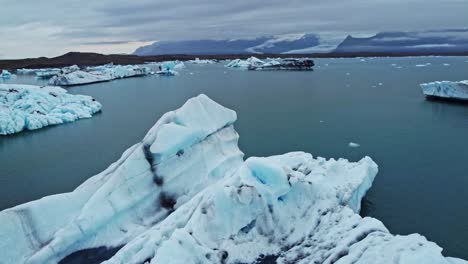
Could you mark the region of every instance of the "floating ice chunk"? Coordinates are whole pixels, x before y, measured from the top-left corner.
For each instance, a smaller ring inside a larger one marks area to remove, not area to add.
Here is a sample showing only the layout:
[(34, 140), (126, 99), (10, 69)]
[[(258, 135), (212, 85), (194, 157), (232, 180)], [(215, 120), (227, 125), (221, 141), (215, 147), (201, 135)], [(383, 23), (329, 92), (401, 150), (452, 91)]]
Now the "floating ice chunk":
[[(251, 66), (257, 66), (265, 64), (265, 61), (264, 61), (252, 56), (246, 60), (237, 59), (233, 60), (226, 65), (225, 66), (225, 67), (234, 68), (247, 69)], [(274, 63), (272, 60), (270, 63)]]
[(103, 72), (88, 72), (77, 70), (77, 71), (66, 73), (62, 73), (55, 76), (50, 79), (49, 82), (50, 85), (63, 86), (67, 86), (87, 84), (109, 81), (115, 78), (111, 74)]
[(238, 136), (232, 125), (237, 117), (233, 111), (223, 107), (202, 95), (188, 101), (182, 108), (165, 114), (151, 129), (141, 142), (128, 149), (119, 160), (102, 173), (91, 178), (71, 193), (54, 195), (0, 212), (0, 259), (6, 263), (20, 263), (33, 264), (56, 263), (67, 256), (95, 248), (114, 248), (118, 251), (105, 264), (150, 263), (154, 264), (181, 263), (258, 263), (263, 256), (269, 255), (279, 263), (359, 263), (389, 263), (396, 259), (403, 263), (467, 264), (461, 260), (442, 257), (441, 248), (419, 235), (394, 236), (376, 219), (359, 216), (361, 200), (372, 184), (379, 168), (368, 156), (357, 162), (319, 158), (303, 152), (294, 152), (283, 155), (242, 160), (242, 153), (237, 147)]
[(431, 65), (431, 63), (426, 63), (424, 64), (420, 64), (414, 65), (417, 67), (426, 67)]
[(450, 66), (450, 64), (446, 63), (444, 63), (443, 66)]
[(127, 78), (132, 77), (145, 76), (151, 74), (151, 69), (147, 67), (140, 67), (136, 65), (128, 65), (124, 66), (120, 65), (107, 64), (102, 66), (98, 66), (87, 68), (91, 71), (86, 71), (80, 70), (78, 66), (74, 65), (75, 66), (67, 67), (62, 69), (59, 74), (53, 77), (49, 80), (49, 84), (59, 86), (67, 86), (88, 84), (108, 81), (116, 79)]
[(198, 58), (194, 59), (196, 60), (191, 60), (188, 62), (195, 64), (214, 64), (218, 62), (214, 60), (205, 59), (207, 60), (201, 60)]
[(4, 69), (5, 70), (2, 70), (0, 74), (0, 78), (7, 79), (11, 79), (9, 78), (15, 77), (15, 75), (10, 73), (9, 71)]
[(432, 97), (451, 99), (468, 100), (468, 80), (456, 82), (448, 81), (440, 81), (428, 83), (424, 83), (420, 85), (424, 94), (427, 96)]
[(347, 145), (350, 147), (355, 148), (360, 147), (360, 144), (352, 142), (351, 142)]
[(72, 122), (82, 118), (89, 118), (95, 113), (101, 110), (101, 104), (89, 96), (68, 94), (65, 90), (58, 87), (51, 87), (49, 86), (43, 87), (28, 85), (20, 85), (0, 84), (0, 134), (3, 135), (16, 133), (25, 129), (30, 130), (38, 129), (46, 126)]

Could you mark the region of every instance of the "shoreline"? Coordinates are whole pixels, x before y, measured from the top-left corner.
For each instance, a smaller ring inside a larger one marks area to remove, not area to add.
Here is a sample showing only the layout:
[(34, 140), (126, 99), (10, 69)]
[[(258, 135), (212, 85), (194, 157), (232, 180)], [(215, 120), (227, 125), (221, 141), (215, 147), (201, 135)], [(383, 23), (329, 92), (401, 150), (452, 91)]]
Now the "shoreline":
[(174, 60), (186, 61), (198, 58), (203, 59), (223, 60), (242, 59), (246, 59), (252, 56), (262, 59), (270, 57), (279, 58), (346, 58), (373, 57), (416, 57), (439, 56), (448, 56), (459, 57), (468, 56), (468, 51), (466, 52), (440, 53), (374, 53), (370, 52), (348, 53), (321, 53), (299, 54), (233, 54), (211, 55), (183, 55), (185, 54), (147, 56), (127, 55), (108, 55), (93, 53), (70, 52), (61, 56), (50, 58), (43, 57), (35, 58), (0, 60), (0, 69), (14, 70), (24, 68), (31, 69), (54, 68), (59, 68), (73, 65), (77, 65), (81, 67), (88, 66), (96, 66), (111, 63), (124, 65), (137, 64), (143, 64), (147, 62), (158, 62)]

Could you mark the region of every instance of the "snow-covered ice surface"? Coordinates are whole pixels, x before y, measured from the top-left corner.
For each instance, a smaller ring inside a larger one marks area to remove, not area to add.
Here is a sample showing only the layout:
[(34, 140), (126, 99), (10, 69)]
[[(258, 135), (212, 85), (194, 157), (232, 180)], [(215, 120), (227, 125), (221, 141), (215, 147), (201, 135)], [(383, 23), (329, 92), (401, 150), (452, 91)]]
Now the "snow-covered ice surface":
[(47, 86), (43, 87), (28, 85), (0, 84), (0, 134), (3, 135), (16, 133), (25, 130), (32, 130), (41, 128), (46, 126), (72, 122), (82, 118), (89, 118), (95, 113), (101, 110), (101, 104), (89, 96), (81, 95), (74, 95), (67, 93), (67, 91), (59, 87), (55, 87)]
[(420, 85), (424, 94), (428, 96), (438, 97), (442, 98), (451, 99), (468, 100), (468, 80), (456, 82), (448, 81), (440, 81), (428, 83), (424, 83)]
[(121, 158), (104, 171), (88, 180), (71, 193), (54, 195), (0, 212), (0, 263), (55, 263), (81, 250), (106, 247), (119, 250), (105, 264), (170, 263), (253, 263), (264, 258), (274, 259), (279, 263), (468, 263), (461, 260), (445, 258), (441, 254), (441, 248), (419, 235), (394, 236), (376, 219), (359, 217), (360, 203), (378, 171), (377, 165), (368, 156), (357, 162), (318, 158), (302, 152), (296, 152), (264, 158), (252, 157), (243, 162), (243, 154), (237, 146), (238, 136), (233, 127), (237, 113), (219, 105), (204, 95), (188, 100), (179, 110), (165, 114), (150, 130), (143, 140), (125, 151)]

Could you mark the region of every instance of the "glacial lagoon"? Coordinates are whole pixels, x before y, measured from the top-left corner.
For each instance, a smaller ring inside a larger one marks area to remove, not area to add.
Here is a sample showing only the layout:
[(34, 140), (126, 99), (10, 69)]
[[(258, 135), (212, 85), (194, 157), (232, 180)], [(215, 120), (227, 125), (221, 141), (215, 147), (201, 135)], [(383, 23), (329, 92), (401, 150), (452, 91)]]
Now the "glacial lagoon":
[[(329, 158), (345, 158), (355, 161), (367, 155), (373, 158), (379, 166), (379, 173), (364, 201), (361, 215), (379, 218), (394, 234), (420, 233), (444, 248), (443, 254), (468, 259), (468, 245), (463, 241), (468, 235), (468, 192), (464, 191), (468, 183), (468, 105), (426, 100), (419, 87), (420, 83), (442, 80), (467, 80), (468, 57), (411, 57), (407, 58), (326, 59), (315, 59), (316, 65), (314, 72), (257, 72), (228, 69), (222, 63), (211, 65), (187, 65), (178, 76), (170, 77), (149, 76), (68, 88), (69, 93), (90, 95), (103, 104), (102, 112), (90, 119), (0, 138), (0, 210), (48, 195), (72, 190), (89, 177), (100, 172), (119, 158), (123, 151), (140, 140), (163, 113), (177, 108), (189, 98), (202, 93), (237, 112), (239, 119), (235, 124), (240, 136), (240, 147), (247, 156), (268, 156), (298, 150)], [(25, 74), (3, 82), (41, 85), (46, 83)]]

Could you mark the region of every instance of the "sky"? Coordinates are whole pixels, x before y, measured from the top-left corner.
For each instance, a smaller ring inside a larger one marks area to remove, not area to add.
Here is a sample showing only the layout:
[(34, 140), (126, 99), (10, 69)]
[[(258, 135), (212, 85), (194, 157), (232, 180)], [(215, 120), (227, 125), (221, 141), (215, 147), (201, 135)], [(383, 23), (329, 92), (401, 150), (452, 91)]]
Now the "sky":
[(217, 39), (248, 38), (260, 36), (302, 32), (317, 33), (333, 37), (351, 35), (356, 36), (365, 35), (369, 36), (382, 31), (417, 31), (468, 28), (468, 0), (228, 0), (42, 0), (0, 0), (0, 59), (13, 58), (38, 57), (42, 56), (51, 57), (60, 55), (70, 51), (81, 51), (105, 53), (131, 53), (138, 47), (160, 40)]

